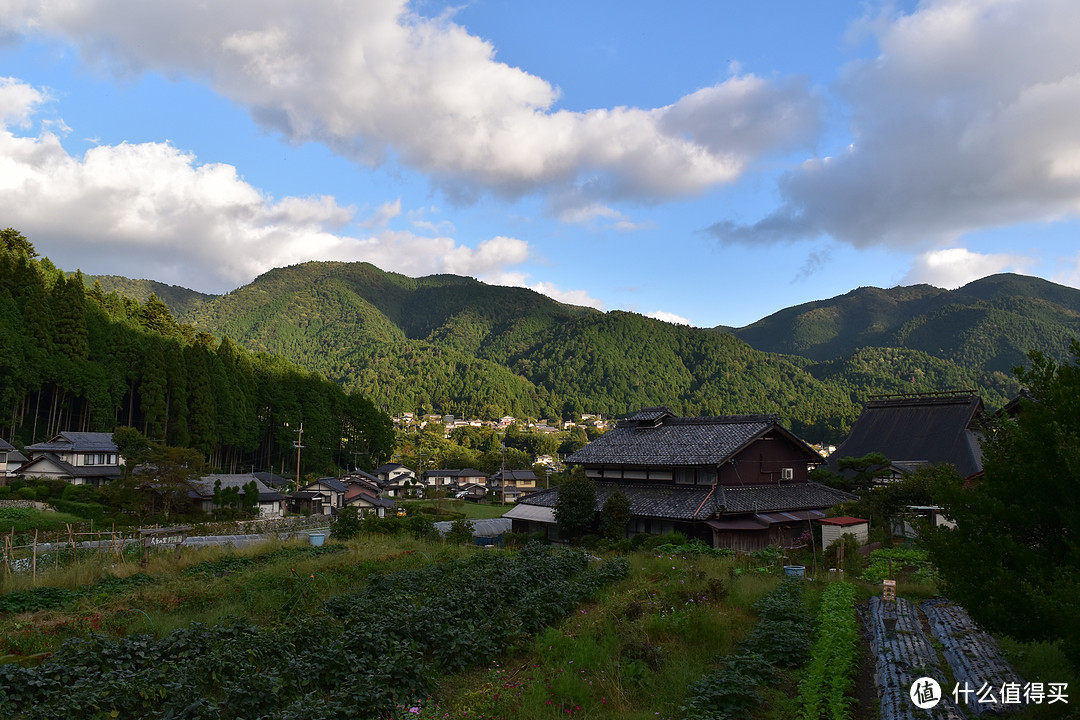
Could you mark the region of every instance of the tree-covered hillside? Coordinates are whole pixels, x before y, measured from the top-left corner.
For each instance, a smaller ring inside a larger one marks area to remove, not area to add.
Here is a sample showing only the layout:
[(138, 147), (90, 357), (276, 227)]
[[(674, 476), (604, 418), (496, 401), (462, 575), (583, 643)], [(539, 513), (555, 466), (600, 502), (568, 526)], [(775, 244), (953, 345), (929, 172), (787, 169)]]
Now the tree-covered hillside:
[(583, 411), (617, 416), (647, 405), (663, 404), (682, 414), (774, 413), (807, 438), (840, 441), (868, 395), (974, 388), (991, 408), (1004, 404), (1016, 391), (1011, 366), (1023, 364), (1031, 347), (1057, 358), (1065, 354), (1070, 337), (1080, 335), (1080, 292), (1024, 275), (994, 275), (951, 292), (925, 285), (893, 289), (860, 288), (845, 295), (784, 310), (747, 327), (724, 332), (676, 326), (629, 312), (607, 312), (564, 305), (527, 289), (490, 286), (473, 279), (446, 275), (415, 279), (382, 271), (367, 263), (310, 263), (273, 270), (232, 293), (186, 304), (180, 317), (200, 330), (231, 339), (250, 349), (277, 354), (365, 395), (390, 412), (439, 412), (492, 419), (501, 415), (570, 417)]
[(1007, 273), (983, 278), (951, 292), (925, 285), (887, 289), (859, 288), (844, 295), (785, 309), (741, 329), (726, 329), (762, 351), (796, 354), (818, 361), (837, 361), (865, 347), (910, 348), (953, 362), (978, 375), (1001, 373), (1010, 374), (1013, 367), (1026, 365), (1028, 350), (1035, 348), (1058, 360), (1067, 358), (1070, 338), (1080, 336), (1080, 291), (1038, 278)]
[(80, 273), (68, 277), (45, 258), (38, 260), (31, 244), (14, 230), (0, 231), (0, 396), (0, 435), (20, 446), (46, 439), (59, 431), (111, 431), (120, 426), (134, 426), (152, 440), (200, 450), (214, 465), (228, 471), (295, 467), (295, 430), (304, 423), (303, 471), (326, 473), (353, 463), (376, 465), (391, 456), (394, 439), (390, 419), (363, 395), (346, 392), (317, 373), (299, 367), (280, 357), (246, 351), (225, 337), (219, 342), (210, 334), (177, 322), (165, 304), (152, 294), (144, 303), (114, 292), (105, 293), (100, 283), (87, 288)]

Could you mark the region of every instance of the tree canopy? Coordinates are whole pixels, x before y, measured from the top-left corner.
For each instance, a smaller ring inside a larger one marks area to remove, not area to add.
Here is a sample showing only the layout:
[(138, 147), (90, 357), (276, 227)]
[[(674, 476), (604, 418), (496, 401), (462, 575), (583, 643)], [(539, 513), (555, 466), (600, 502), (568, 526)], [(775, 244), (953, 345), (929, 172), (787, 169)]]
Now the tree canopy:
[(999, 419), (985, 441), (984, 477), (973, 487), (964, 487), (958, 476), (940, 484), (933, 495), (957, 525), (956, 529), (937, 528), (926, 534), (925, 543), (942, 575), (945, 593), (968, 609), (973, 618), (990, 629), (1024, 640), (1059, 641), (1074, 666), (1080, 667), (1080, 344), (1072, 341), (1072, 362), (1060, 365), (1036, 351), (1030, 354), (1032, 368), (1015, 372), (1031, 396), (1021, 402), (1015, 418)]

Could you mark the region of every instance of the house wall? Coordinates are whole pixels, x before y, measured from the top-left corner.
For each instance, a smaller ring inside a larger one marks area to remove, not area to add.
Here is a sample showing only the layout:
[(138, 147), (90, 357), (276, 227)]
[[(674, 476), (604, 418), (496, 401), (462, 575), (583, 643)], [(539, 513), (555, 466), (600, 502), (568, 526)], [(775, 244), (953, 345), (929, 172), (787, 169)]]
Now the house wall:
[(720, 468), (720, 483), (725, 486), (774, 484), (781, 480), (783, 468), (791, 468), (793, 478), (782, 482), (808, 482), (807, 460), (805, 455), (781, 436), (771, 439), (767, 436), (750, 445), (734, 457), (734, 465), (730, 462), (723, 464)]
[(868, 523), (862, 523), (857, 525), (843, 526), (821, 524), (822, 536), (822, 543), (823, 547), (827, 547), (833, 542), (838, 539), (844, 534), (852, 534), (860, 544), (866, 544), (868, 541)]

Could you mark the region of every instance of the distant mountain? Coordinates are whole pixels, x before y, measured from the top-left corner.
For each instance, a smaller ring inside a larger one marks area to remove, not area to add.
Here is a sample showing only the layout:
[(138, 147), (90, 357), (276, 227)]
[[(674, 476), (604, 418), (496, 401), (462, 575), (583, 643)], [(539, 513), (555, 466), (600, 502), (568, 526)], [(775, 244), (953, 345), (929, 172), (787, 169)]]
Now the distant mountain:
[(100, 282), (104, 293), (116, 292), (144, 303), (153, 293), (166, 304), (174, 315), (179, 315), (216, 296), (181, 287), (143, 279), (130, 279), (125, 277), (112, 275), (85, 276), (86, 285), (92, 286), (95, 281)]
[(1058, 359), (1066, 357), (1069, 339), (1080, 336), (1080, 291), (1037, 278), (1012, 274), (1001, 274), (980, 279), (951, 292), (925, 285), (887, 289), (859, 288), (841, 296), (787, 308), (743, 328), (726, 330), (760, 350), (799, 355), (818, 361), (835, 361), (866, 347), (910, 348), (983, 373), (1010, 372), (1013, 366), (1025, 364), (1028, 350), (1035, 347)]
[(607, 312), (566, 305), (527, 289), (489, 285), (449, 274), (416, 279), (383, 271), (367, 263), (314, 262), (270, 271), (242, 288), (223, 296), (157, 292), (183, 321), (256, 350), (277, 354), (370, 396), (390, 412), (434, 410), (462, 415), (570, 416), (583, 410), (617, 416), (647, 405), (664, 404), (683, 415), (773, 412), (808, 438), (840, 440), (868, 395), (976, 388), (990, 407), (1004, 403), (1018, 389), (1009, 372), (1033, 346), (1063, 359), (1069, 337), (1080, 336), (1080, 292), (1028, 276), (992, 276), (951, 292), (925, 285), (891, 289), (861, 288), (841, 296), (786, 309), (744, 328), (721, 331), (678, 326), (626, 312)]

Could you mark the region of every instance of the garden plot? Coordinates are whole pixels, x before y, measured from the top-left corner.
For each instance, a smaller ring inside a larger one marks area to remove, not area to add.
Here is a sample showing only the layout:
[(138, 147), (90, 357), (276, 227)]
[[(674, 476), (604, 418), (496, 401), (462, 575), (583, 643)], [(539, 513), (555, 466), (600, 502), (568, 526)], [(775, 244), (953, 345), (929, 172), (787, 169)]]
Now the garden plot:
[[(995, 640), (975, 624), (964, 609), (944, 599), (933, 599), (921, 603), (920, 607), (927, 617), (932, 634), (943, 646), (943, 652), (960, 687), (978, 691), (985, 686), (992, 691), (980, 700), (973, 695), (966, 708), (974, 715), (1000, 715), (1017, 708), (1023, 681), (1002, 655)], [(1003, 703), (1002, 688), (1015, 688), (1016, 700), (1010, 704)]]
[(963, 720), (966, 716), (956, 705), (943, 686), (943, 699), (936, 707), (926, 710), (919, 709), (911, 700), (909, 691), (914, 681), (922, 677), (932, 677), (943, 683), (946, 676), (940, 665), (937, 652), (923, 629), (919, 608), (900, 597), (895, 602), (896, 625), (894, 632), (886, 629), (886, 613), (891, 614), (894, 610), (879, 598), (871, 598), (865, 619), (873, 652), (876, 656), (875, 681), (879, 694), (881, 720)]

